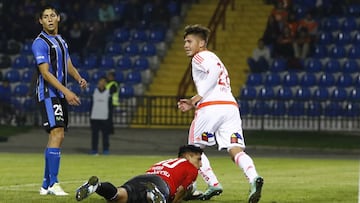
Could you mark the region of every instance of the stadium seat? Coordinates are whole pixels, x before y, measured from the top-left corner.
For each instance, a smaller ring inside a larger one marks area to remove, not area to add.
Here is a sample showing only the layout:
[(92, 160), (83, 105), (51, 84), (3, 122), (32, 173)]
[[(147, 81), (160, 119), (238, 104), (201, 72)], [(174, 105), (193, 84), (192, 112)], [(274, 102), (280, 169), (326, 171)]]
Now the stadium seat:
[(345, 58), (346, 56), (346, 51), (343, 45), (336, 45), (332, 47), (331, 46), (329, 53), (328, 52), (328, 57), (338, 59)]
[(353, 87), (350, 91), (349, 97), (349, 101), (354, 102), (360, 102), (360, 88), (358, 87), (354, 88)]
[(23, 46), (21, 50), (21, 54), (26, 55), (31, 55), (32, 53), (32, 41), (28, 41), (30, 40), (26, 41), (23, 43)]
[(268, 115), (269, 113), (269, 109), (268, 102), (264, 101), (255, 101), (255, 102), (251, 109), (251, 115), (257, 116), (261, 116)]
[(338, 88), (333, 89), (331, 93), (331, 97), (332, 101), (345, 101), (347, 98), (348, 97), (347, 92), (344, 88), (336, 87)]
[(306, 73), (301, 76), (299, 84), (300, 86), (307, 87), (315, 86), (317, 84), (317, 80), (316, 75), (310, 72), (311, 73)]
[(138, 71), (131, 71), (127, 73), (125, 79), (125, 83), (128, 84), (132, 84), (130, 85), (137, 84), (138, 84), (142, 82), (142, 80), (141, 73)]
[(319, 102), (309, 102), (307, 106), (306, 113), (307, 116), (314, 117), (318, 117), (322, 114), (322, 110), (321, 103)]
[(167, 9), (171, 17), (172, 16), (176, 16), (180, 15), (180, 9), (178, 4), (177, 1), (169, 1), (171, 2), (167, 3)]
[(333, 74), (329, 73), (324, 73), (320, 75), (319, 81), (318, 85), (322, 87), (327, 87), (335, 85), (335, 79)]
[(341, 106), (338, 102), (331, 102), (327, 104), (326, 104), (324, 108), (324, 115), (328, 117), (337, 117), (343, 115), (343, 110)]
[(32, 97), (28, 97), (30, 98), (25, 98), (25, 99), (22, 104), (23, 105), (23, 109), (27, 112), (32, 112), (36, 109), (37, 105), (36, 103), (36, 99)]
[(32, 82), (32, 81), (34, 74), (35, 71), (32, 69), (27, 69), (29, 70), (25, 70), (22, 74), (21, 81), (25, 83), (29, 83)]
[(305, 102), (301, 101), (294, 101), (290, 103), (288, 109), (288, 116), (301, 116), (305, 115)]
[(357, 29), (357, 25), (356, 18), (352, 16), (347, 16), (349, 17), (345, 17), (345, 18), (341, 23), (341, 30), (345, 32), (349, 32), (348, 33)]
[(149, 35), (149, 39), (148, 41), (152, 43), (157, 43), (165, 41), (165, 37), (166, 35), (165, 30), (157, 29), (152, 29), (151, 31), (150, 29)]
[(359, 59), (360, 57), (360, 47), (359, 45), (355, 46), (353, 45), (349, 47), (347, 55), (349, 59)]
[(263, 83), (263, 75), (260, 73), (251, 73), (249, 74), (248, 74), (246, 82), (247, 85), (254, 86), (262, 85)]
[(120, 44), (119, 43), (111, 42), (107, 44), (105, 48), (105, 54), (108, 55), (113, 56), (120, 55), (122, 52), (122, 48)]
[(82, 78), (83, 78), (87, 81), (89, 82), (90, 80), (91, 79), (89, 74), (88, 71), (82, 69), (78, 69), (78, 71)]
[(293, 72), (288, 72), (290, 73), (286, 73), (283, 77), (283, 85), (288, 86), (295, 86), (299, 84), (298, 79), (298, 74)]
[(343, 46), (349, 44), (351, 41), (351, 36), (349, 32), (343, 31), (339, 31), (341, 32), (337, 32), (335, 36), (334, 41), (336, 45)]
[(318, 58), (310, 58), (305, 61), (305, 71), (309, 73), (315, 73), (321, 71), (323, 66), (321, 62)]
[(333, 38), (331, 32), (325, 32), (323, 31), (319, 33), (318, 36), (318, 44), (321, 45), (328, 45), (332, 43)]
[(106, 70), (112, 69), (115, 68), (114, 61), (112, 57), (108, 55), (103, 55), (101, 58), (99, 65), (99, 68)]
[(129, 98), (135, 96), (134, 93), (134, 89), (132, 85), (123, 85), (125, 86), (121, 86), (119, 89), (119, 97), (122, 98)]
[(352, 76), (348, 73), (344, 73), (344, 74), (339, 75), (336, 81), (336, 86), (341, 87), (348, 87), (352, 86), (353, 82), (353, 80)]
[(133, 30), (130, 34), (130, 40), (134, 42), (145, 42), (149, 39), (148, 38), (146, 31), (142, 29), (135, 29), (137, 30)]
[(83, 66), (82, 67), (88, 70), (91, 69), (92, 69), (98, 66), (98, 59), (96, 55), (90, 54), (92, 55), (90, 55), (86, 57), (85, 58), (83, 64)]
[(257, 96), (257, 92), (255, 88), (256, 87), (250, 86), (246, 86), (242, 88), (240, 94), (240, 99), (243, 100), (252, 100), (256, 98)]
[(277, 98), (280, 100), (289, 100), (293, 98), (293, 93), (290, 87), (286, 86), (282, 86), (284, 87), (280, 87), (277, 92)]
[(304, 101), (310, 100), (311, 98), (311, 92), (309, 88), (305, 87), (300, 87), (296, 89), (295, 93), (295, 97), (293, 97), (297, 100)]
[(139, 48), (137, 43), (132, 42), (127, 44), (126, 44), (124, 48), (124, 53), (128, 56), (135, 56), (139, 54)]
[(326, 31), (335, 31), (339, 29), (340, 27), (340, 25), (337, 17), (335, 16), (331, 16), (333, 17), (328, 17), (323, 19), (320, 24), (321, 28)]
[(358, 4), (350, 4), (346, 7), (347, 11), (347, 14), (353, 16), (358, 16), (360, 13), (360, 5)]
[(21, 78), (20, 75), (19, 71), (18, 70), (10, 69), (12, 70), (7, 70), (9, 71), (5, 72), (4, 77), (4, 79), (9, 81), (11, 83), (15, 82), (19, 82)]
[(261, 87), (259, 90), (258, 98), (262, 100), (268, 100), (273, 99), (275, 98), (275, 94), (273, 88), (271, 87), (263, 86), (265, 87)]
[(119, 18), (122, 19), (123, 17), (124, 11), (126, 8), (126, 2), (120, 1), (116, 2), (115, 2), (113, 6), (114, 6), (115, 15)]
[(134, 62), (134, 65), (133, 66), (134, 70), (138, 71), (142, 71), (150, 69), (149, 68), (149, 62), (147, 58), (145, 57), (141, 57), (137, 58)]
[(116, 63), (116, 69), (122, 71), (128, 70), (132, 68), (132, 59), (131, 61), (130, 57), (126, 56), (122, 56), (124, 57), (119, 58), (117, 62)]
[(270, 115), (273, 116), (283, 116), (287, 113), (287, 109), (286, 104), (284, 101), (276, 101), (271, 104), (271, 108), (269, 112)]
[(324, 101), (329, 99), (329, 93), (327, 88), (323, 87), (318, 87), (320, 88), (315, 89), (313, 93), (313, 99), (320, 101)]
[(122, 43), (126, 42), (130, 40), (130, 33), (128, 29), (123, 28), (119, 28), (114, 30), (114, 42), (118, 43)]
[(24, 55), (20, 55), (18, 56), (17, 56), (14, 60), (12, 64), (12, 67), (16, 69), (21, 69), (28, 68), (29, 66), (28, 58)]
[(13, 95), (14, 95), (18, 97), (22, 97), (27, 95), (29, 91), (29, 88), (27, 84), (21, 83), (17, 85), (16, 85), (13, 91)]
[(353, 76), (353, 85), (356, 87), (360, 87), (360, 74), (357, 74)]
[(359, 67), (357, 61), (354, 59), (346, 59), (343, 64), (342, 67), (343, 72), (346, 73), (350, 73), (348, 74), (354, 73), (359, 71)]
[(352, 38), (352, 44), (358, 46), (356, 45), (360, 45), (360, 32), (358, 31), (357, 31), (353, 33)]
[(153, 56), (157, 55), (157, 51), (156, 46), (152, 43), (146, 43), (142, 45), (141, 48), (140, 53), (141, 55), (149, 57), (149, 56)]
[(239, 108), (241, 116), (245, 116), (250, 114), (250, 110), (249, 103), (247, 100), (240, 100), (239, 102), (238, 100)]
[[(277, 73), (269, 73), (265, 75), (265, 85), (268, 86), (276, 86), (281, 84), (281, 78), (279, 74)], [(262, 84), (262, 83), (263, 82), (259, 83)]]
[(91, 75), (91, 82), (94, 82), (96, 85), (98, 81), (101, 77), (106, 77), (106, 72), (103, 70), (95, 70)]
[(321, 59), (322, 58), (327, 57), (327, 49), (325, 45), (315, 45), (314, 48), (312, 55), (313, 58)]
[(360, 114), (360, 110), (359, 103), (355, 103), (349, 102), (345, 104), (343, 115), (347, 117), (358, 117)]
[(286, 68), (286, 61), (284, 59), (280, 58), (277, 58), (273, 59), (273, 60), (269, 68), (271, 72), (280, 72), (285, 70)]
[(325, 64), (324, 68), (324, 72), (330, 73), (334, 73), (341, 72), (341, 66), (339, 60), (335, 59), (329, 59)]
[(67, 85), (67, 88), (73, 92), (78, 95), (80, 95), (82, 90), (81, 89), (80, 85), (76, 83), (71, 83)]
[(70, 57), (71, 60), (73, 65), (77, 68), (81, 68), (82, 66), (81, 59), (79, 55), (77, 54), (71, 54)]

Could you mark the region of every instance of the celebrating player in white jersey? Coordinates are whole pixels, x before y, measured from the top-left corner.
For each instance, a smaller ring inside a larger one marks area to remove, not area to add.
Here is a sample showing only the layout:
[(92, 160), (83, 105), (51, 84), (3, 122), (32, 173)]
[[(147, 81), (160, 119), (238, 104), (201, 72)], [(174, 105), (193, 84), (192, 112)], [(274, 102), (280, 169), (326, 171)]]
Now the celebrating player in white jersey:
[[(188, 142), (202, 148), (218, 144), (219, 150), (226, 149), (236, 165), (242, 169), (250, 184), (249, 203), (256, 203), (260, 199), (263, 182), (263, 178), (258, 175), (251, 157), (244, 152), (245, 145), (240, 114), (237, 102), (232, 94), (228, 72), (221, 60), (212, 52), (207, 50), (207, 44), (210, 31), (209, 29), (200, 25), (190, 25), (185, 27), (184, 40), (184, 48), (187, 56), (192, 58), (192, 76), (198, 93), (190, 99), (180, 99), (178, 102), (178, 108), (184, 112), (195, 109), (195, 116), (190, 128)], [(200, 173), (209, 186), (207, 191), (199, 198), (203, 200), (209, 199), (213, 196), (222, 193), (222, 188), (211, 168), (210, 163), (205, 154), (203, 152), (202, 159), (202, 166), (200, 169)]]

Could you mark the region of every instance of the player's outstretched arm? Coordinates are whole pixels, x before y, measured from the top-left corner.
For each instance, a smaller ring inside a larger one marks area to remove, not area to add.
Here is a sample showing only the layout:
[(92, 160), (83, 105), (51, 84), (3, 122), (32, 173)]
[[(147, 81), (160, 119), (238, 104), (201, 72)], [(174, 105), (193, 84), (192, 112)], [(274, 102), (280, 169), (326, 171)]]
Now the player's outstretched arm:
[(177, 104), (179, 109), (183, 112), (185, 112), (190, 110), (196, 107), (196, 104), (203, 98), (199, 95), (196, 95), (194, 96), (190, 99), (180, 99)]
[(182, 201), (186, 194), (186, 190), (183, 186), (179, 186), (177, 189), (177, 193), (176, 191), (175, 196), (172, 202), (173, 203), (178, 203), (182, 202)]

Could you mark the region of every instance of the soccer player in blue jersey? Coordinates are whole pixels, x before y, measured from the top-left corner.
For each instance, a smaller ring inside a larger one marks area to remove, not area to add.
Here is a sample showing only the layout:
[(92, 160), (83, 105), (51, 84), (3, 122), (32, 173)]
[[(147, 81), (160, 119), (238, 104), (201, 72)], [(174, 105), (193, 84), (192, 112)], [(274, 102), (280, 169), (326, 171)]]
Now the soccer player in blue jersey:
[(81, 77), (77, 70), (73, 65), (69, 56), (68, 47), (66, 43), (58, 33), (58, 27), (60, 20), (60, 15), (54, 7), (50, 6), (45, 6), (41, 11), (39, 15), (39, 22), (42, 26), (42, 31), (34, 41), (32, 47), (33, 54), (36, 60), (38, 74), (36, 91), (37, 95), (37, 99), (40, 105), (43, 126), (49, 134), (47, 147), (44, 153), (45, 157), (45, 169), (43, 182), (40, 191), (40, 195), (54, 194), (58, 196), (69, 195), (61, 187), (57, 178), (60, 164), (61, 149), (61, 145), (64, 138), (64, 133), (67, 127), (68, 119), (67, 105), (72, 105), (77, 106), (81, 103), (79, 97), (73, 92), (66, 87), (67, 79), (68, 75), (72, 76), (79, 84), (84, 89), (87, 85), (87, 81)]

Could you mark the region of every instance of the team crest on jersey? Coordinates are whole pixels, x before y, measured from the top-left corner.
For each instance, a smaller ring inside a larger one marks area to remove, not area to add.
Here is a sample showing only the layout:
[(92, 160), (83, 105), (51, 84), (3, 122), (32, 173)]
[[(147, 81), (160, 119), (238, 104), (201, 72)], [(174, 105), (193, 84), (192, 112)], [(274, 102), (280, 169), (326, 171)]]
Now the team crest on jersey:
[(239, 141), (243, 139), (241, 135), (238, 133), (234, 133), (231, 135), (231, 139), (230, 142), (233, 143), (239, 143)]
[(201, 138), (202, 136), (202, 141), (209, 142), (214, 142), (215, 140), (214, 134), (207, 132), (203, 132)]

